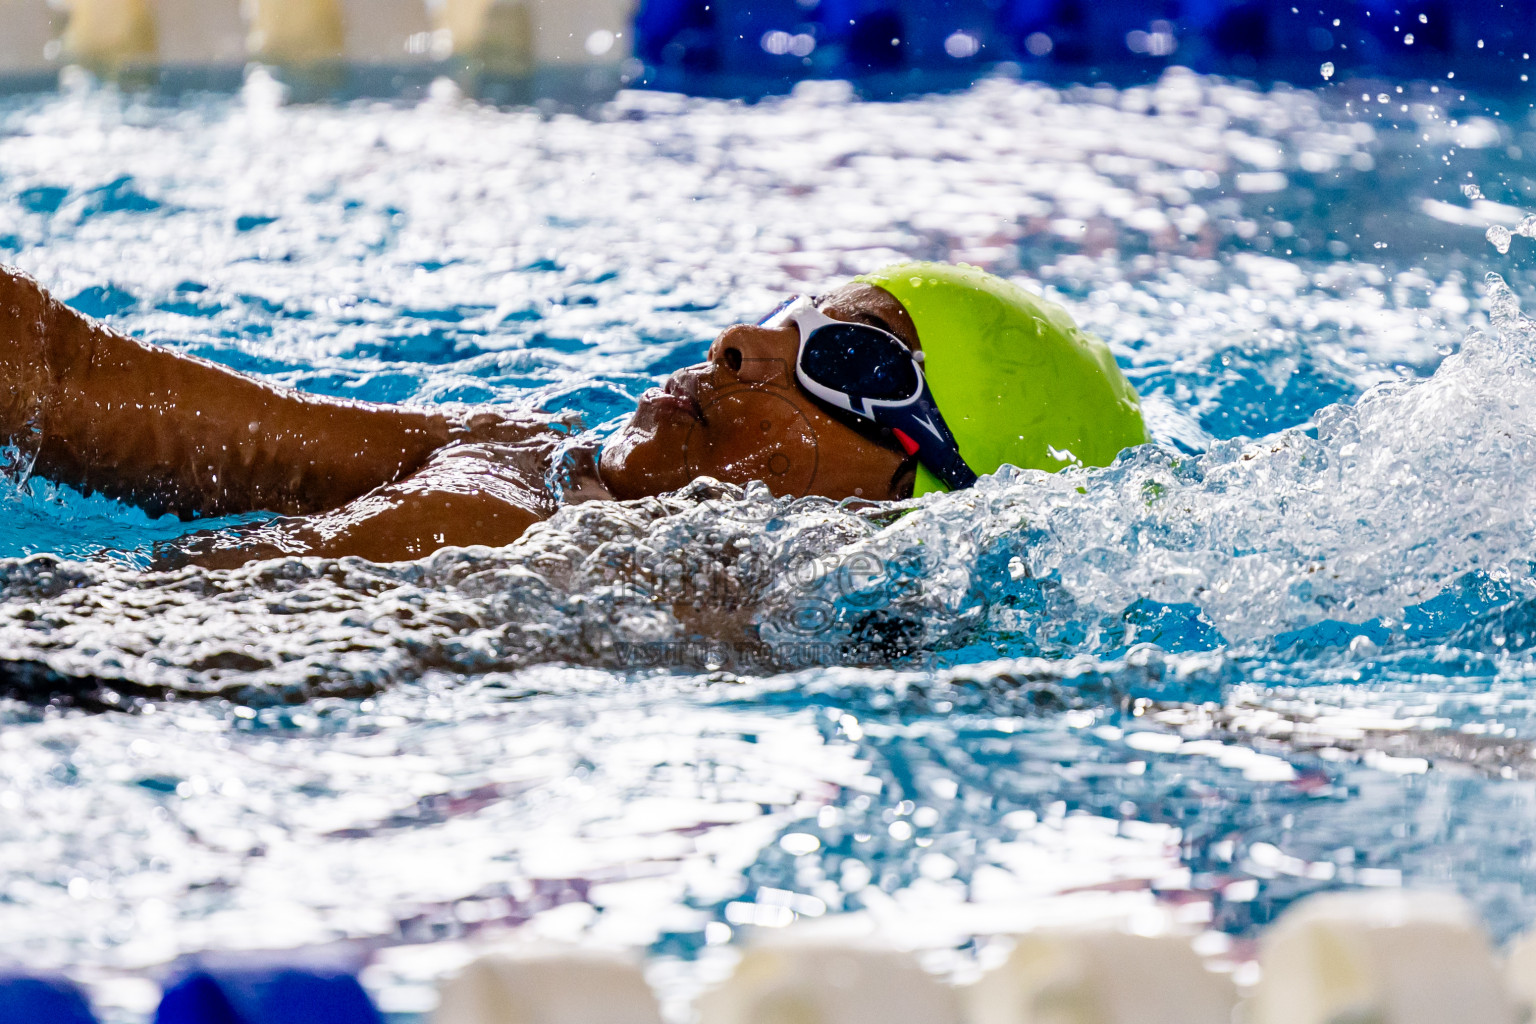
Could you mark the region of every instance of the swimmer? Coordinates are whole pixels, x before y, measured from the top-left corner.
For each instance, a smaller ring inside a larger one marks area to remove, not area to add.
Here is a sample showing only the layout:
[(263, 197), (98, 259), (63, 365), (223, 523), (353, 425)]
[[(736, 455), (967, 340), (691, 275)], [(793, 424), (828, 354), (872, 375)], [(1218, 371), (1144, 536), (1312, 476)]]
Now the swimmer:
[(643, 395), (629, 421), (600, 447), (570, 444), (568, 424), (507, 408), (374, 404), (306, 394), (272, 385), (213, 363), (130, 338), (67, 307), (18, 270), (0, 269), (0, 444), (14, 446), (27, 472), (183, 519), (264, 511), (279, 517), (254, 529), (196, 534), (167, 560), (220, 568), (286, 555), (357, 556), (381, 563), (420, 558), (444, 546), (509, 545), (565, 503), (636, 499), (673, 491), (704, 475), (738, 485), (763, 480), (774, 494), (883, 501), (963, 487), (1006, 464), (1055, 471), (1070, 465), (1106, 466), (1122, 449), (1148, 440), (1136, 395), (1103, 344), (1078, 330), (1064, 310), (992, 275), (970, 267), (909, 262), (857, 279), (821, 297), (793, 299), (760, 322), (727, 327), (712, 344), (705, 363), (683, 369)]

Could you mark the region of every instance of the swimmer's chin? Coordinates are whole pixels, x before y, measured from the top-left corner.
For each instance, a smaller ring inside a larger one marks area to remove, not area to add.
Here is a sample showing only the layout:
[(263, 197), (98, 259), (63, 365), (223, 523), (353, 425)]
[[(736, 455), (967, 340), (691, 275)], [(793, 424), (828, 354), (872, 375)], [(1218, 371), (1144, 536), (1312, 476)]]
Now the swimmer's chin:
[(597, 469), (602, 484), (619, 500), (629, 500), (671, 492), (685, 486), (693, 479), (682, 459), (682, 444), (668, 441), (658, 423), (645, 415), (642, 407), (630, 421), (604, 443)]

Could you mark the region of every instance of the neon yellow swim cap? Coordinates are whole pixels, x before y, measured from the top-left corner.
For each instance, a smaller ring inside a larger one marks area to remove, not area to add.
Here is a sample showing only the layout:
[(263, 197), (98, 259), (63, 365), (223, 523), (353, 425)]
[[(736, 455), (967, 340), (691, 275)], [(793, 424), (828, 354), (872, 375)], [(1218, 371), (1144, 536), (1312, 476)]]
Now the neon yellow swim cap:
[[(1149, 441), (1137, 395), (1103, 342), (1081, 331), (1063, 308), (975, 267), (912, 261), (894, 265), (856, 279), (888, 290), (906, 307), (918, 330), (929, 387), (968, 464), (982, 476), (1006, 464), (1055, 472), (1072, 465), (1106, 466), (1125, 448)], [(918, 495), (949, 489), (936, 477), (920, 465), (914, 493)]]

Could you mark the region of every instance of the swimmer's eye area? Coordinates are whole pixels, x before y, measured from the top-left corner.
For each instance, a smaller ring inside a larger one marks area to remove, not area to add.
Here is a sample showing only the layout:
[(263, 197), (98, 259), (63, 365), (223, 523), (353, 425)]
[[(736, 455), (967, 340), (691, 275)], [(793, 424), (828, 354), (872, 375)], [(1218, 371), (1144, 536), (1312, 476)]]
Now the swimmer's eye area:
[(833, 407), (892, 430), (907, 455), (914, 456), (952, 490), (971, 486), (978, 478), (960, 454), (958, 445), (933, 399), (921, 367), (923, 353), (911, 351), (897, 336), (873, 326), (831, 319), (820, 312), (808, 297), (793, 297), (760, 322), (760, 326), (777, 327), (787, 322), (795, 324), (801, 336), (795, 368), (797, 381), (809, 394)]

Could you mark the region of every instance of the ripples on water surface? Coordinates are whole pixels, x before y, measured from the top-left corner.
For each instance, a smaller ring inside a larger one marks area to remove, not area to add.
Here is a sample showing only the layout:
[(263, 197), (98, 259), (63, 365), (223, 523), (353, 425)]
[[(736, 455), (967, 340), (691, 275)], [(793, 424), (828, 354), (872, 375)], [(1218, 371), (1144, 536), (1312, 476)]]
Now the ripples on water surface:
[[(1514, 298), (1530, 289), (1525, 237), (1500, 256), (1481, 236), (1536, 207), (1520, 149), (1536, 149), (1525, 111), (1489, 110), (1427, 86), (1271, 92), (1173, 73), (1152, 88), (1063, 90), (999, 80), (953, 95), (867, 105), (826, 83), (752, 106), (628, 93), (590, 118), (474, 107), (443, 89), (419, 105), (282, 106), (259, 78), (241, 95), (155, 103), (88, 91), (0, 103), (0, 252), (81, 308), (132, 333), (312, 391), (377, 400), (503, 402), (579, 411), (602, 433), (665, 373), (699, 359), (720, 327), (899, 256), (969, 260), (1042, 286), (1109, 342), (1143, 394), (1157, 442), (1093, 473), (1003, 475), (898, 514), (712, 487), (633, 505), (572, 507), (509, 550), (446, 551), (413, 565), (284, 561), (226, 573), (139, 571), (153, 545), (189, 528), (32, 482), (0, 489), (0, 653), (15, 701), (0, 706), (0, 925), (8, 957), (112, 972), (144, 968), (189, 950), (363, 940), (426, 942), (502, 928), (650, 948), (659, 978), (744, 930), (816, 917), (851, 928), (866, 920), (938, 950), (1067, 914), (1211, 925), (1203, 950), (1241, 960), (1244, 940), (1298, 894), (1335, 885), (1449, 885), (1472, 898), (1501, 937), (1535, 918), (1532, 641), (1536, 634), (1536, 332)], [(410, 1008), (417, 962), (373, 977), (398, 1008)]]

